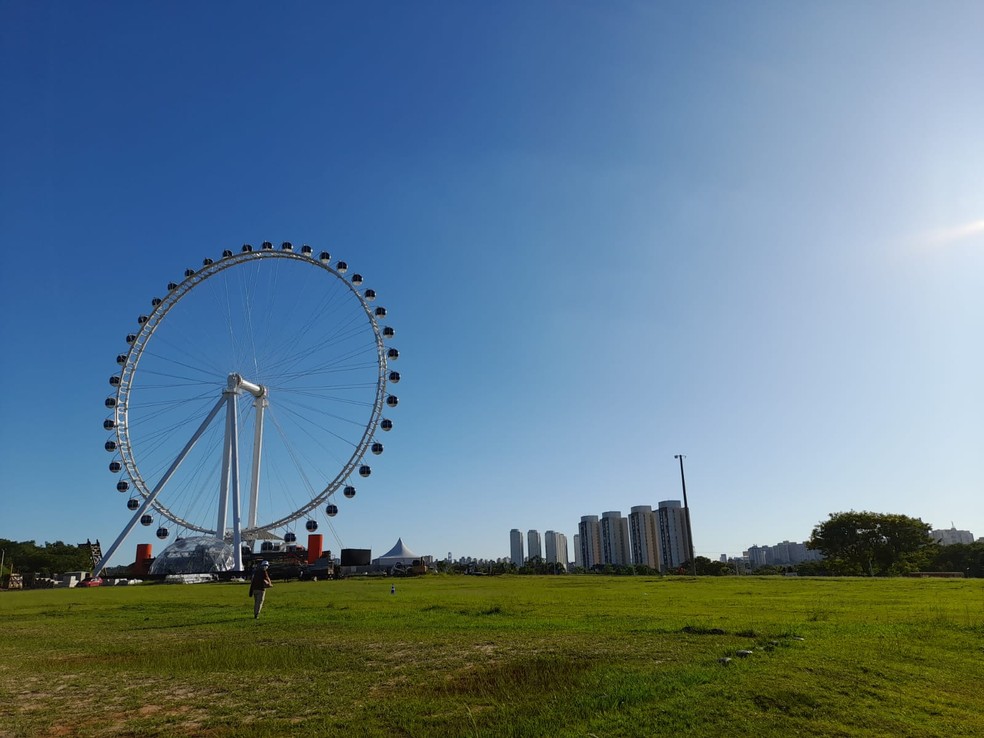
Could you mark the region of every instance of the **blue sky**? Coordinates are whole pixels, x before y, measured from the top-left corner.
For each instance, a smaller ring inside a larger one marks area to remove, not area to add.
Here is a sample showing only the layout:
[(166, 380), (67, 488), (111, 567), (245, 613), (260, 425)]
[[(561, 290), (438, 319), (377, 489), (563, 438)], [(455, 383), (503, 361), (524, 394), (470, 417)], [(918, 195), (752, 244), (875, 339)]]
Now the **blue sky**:
[[(854, 508), (903, 513), (984, 536), (984, 389), (984, 146), (980, 134), (984, 120), (984, 9), (979, 3), (343, 3), (75, 4), (1, 1), (0, 6), (0, 236), (4, 245), (0, 285), (0, 538), (112, 541), (129, 517), (106, 462), (103, 402), (126, 334), (169, 280), (243, 242), (305, 242), (347, 260), (379, 294), (398, 332), (401, 405), (373, 475), (334, 522), (338, 545), (386, 551), (399, 536), (418, 553), (505, 557), (511, 527), (575, 533), (579, 516), (680, 498), (675, 453), (685, 453), (696, 550), (711, 557), (785, 539), (802, 540), (831, 512)], [(151, 530), (137, 529), (116, 560), (127, 560)]]

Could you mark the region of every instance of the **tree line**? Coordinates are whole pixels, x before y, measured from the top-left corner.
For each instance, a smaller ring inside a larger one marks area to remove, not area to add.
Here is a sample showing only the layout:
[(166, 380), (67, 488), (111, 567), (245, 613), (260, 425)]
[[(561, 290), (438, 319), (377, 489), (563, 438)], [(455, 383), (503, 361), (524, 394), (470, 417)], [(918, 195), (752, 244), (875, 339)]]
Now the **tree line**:
[(91, 569), (91, 562), (88, 548), (61, 542), (45, 542), (43, 546), (38, 546), (34, 540), (18, 542), (6, 539), (0, 539), (0, 547), (4, 552), (3, 570), (0, 574), (4, 579), (13, 571), (24, 573), (28, 572), (37, 573), (46, 577), (70, 571), (86, 571)]

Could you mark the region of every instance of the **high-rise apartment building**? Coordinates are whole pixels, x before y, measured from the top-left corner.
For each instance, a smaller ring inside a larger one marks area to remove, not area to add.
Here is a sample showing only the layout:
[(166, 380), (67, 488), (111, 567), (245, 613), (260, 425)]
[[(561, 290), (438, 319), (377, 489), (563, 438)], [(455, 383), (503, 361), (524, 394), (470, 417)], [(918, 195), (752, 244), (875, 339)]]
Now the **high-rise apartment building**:
[(689, 560), (690, 542), (687, 532), (686, 511), (678, 500), (669, 500), (658, 502), (658, 512), (660, 543), (661, 570), (673, 569), (678, 567)]
[(556, 561), (556, 531), (549, 530), (544, 533), (543, 539), (544, 543), (544, 562), (549, 563)]
[(575, 534), (573, 538), (574, 562), (574, 566), (577, 568), (583, 568), (583, 562), (580, 545), (580, 534)]
[(599, 519), (597, 515), (582, 516), (579, 525), (581, 564), (585, 569), (589, 570), (603, 563)]
[(751, 569), (755, 569), (763, 567), (768, 564), (769, 554), (769, 546), (762, 546), (754, 545), (744, 552), (744, 557), (746, 558)]
[(631, 565), (631, 559), (628, 521), (622, 516), (620, 511), (609, 511), (603, 513), (600, 523), (600, 527), (602, 554), (602, 563), (620, 566)]
[(510, 532), (510, 560), (513, 565), (520, 567), (524, 565), (524, 559), (523, 536), (519, 529), (512, 529)]
[(565, 534), (552, 531), (547, 531), (544, 535), (545, 557), (544, 561), (547, 563), (559, 563), (566, 570), (568, 566), (567, 540)]
[(527, 560), (532, 560), (536, 557), (543, 561), (543, 553), (540, 534), (537, 530), (532, 529), (528, 531), (527, 538)]
[(658, 524), (657, 516), (649, 505), (640, 505), (631, 508), (629, 519), (630, 540), (633, 563), (644, 565), (656, 570), (661, 570), (661, 563)]

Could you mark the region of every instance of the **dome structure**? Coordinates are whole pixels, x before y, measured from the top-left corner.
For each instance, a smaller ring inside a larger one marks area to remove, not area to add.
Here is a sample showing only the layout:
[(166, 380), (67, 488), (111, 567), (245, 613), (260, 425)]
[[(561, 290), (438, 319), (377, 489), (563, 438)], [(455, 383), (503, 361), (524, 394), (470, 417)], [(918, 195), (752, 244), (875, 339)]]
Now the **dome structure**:
[(149, 573), (155, 575), (213, 573), (234, 570), (234, 554), (232, 545), (210, 536), (179, 538), (156, 557), (150, 568)]

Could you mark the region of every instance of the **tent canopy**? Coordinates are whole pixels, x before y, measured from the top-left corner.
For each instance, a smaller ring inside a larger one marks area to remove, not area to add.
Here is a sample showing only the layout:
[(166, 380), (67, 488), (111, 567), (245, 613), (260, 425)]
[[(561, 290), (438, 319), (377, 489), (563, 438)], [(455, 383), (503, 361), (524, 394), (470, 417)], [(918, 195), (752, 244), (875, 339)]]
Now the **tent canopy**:
[(413, 560), (421, 558), (417, 554), (412, 551), (403, 543), (402, 538), (399, 538), (395, 545), (386, 553), (379, 557), (379, 563), (401, 561), (405, 563), (409, 563)]

